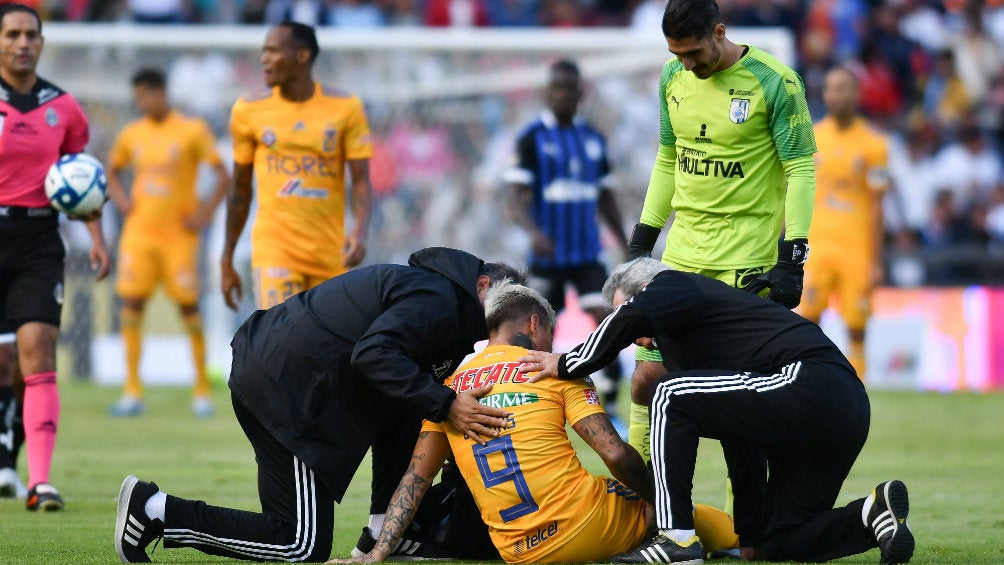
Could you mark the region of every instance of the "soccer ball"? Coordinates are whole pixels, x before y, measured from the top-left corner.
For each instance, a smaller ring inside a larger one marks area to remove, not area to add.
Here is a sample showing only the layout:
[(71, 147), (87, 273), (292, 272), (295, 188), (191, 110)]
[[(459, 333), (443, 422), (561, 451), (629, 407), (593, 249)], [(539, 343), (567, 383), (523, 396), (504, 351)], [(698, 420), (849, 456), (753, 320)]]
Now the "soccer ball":
[(53, 207), (69, 215), (87, 215), (99, 209), (106, 202), (107, 177), (103, 166), (99, 160), (86, 153), (62, 155), (49, 169), (45, 179), (45, 191)]

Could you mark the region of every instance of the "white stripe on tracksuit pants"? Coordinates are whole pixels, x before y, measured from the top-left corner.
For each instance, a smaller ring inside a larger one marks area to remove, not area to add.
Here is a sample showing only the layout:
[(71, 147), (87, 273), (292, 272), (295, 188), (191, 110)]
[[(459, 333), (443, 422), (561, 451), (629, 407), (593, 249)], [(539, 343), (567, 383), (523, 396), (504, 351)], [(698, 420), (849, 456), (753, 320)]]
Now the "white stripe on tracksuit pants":
[(168, 496), (165, 516), (164, 547), (192, 547), (206, 553), (248, 560), (279, 561), (324, 561), (329, 557), (331, 549), (334, 507), (333, 497), (311, 469), (283, 446), (235, 399), (234, 406), (238, 419), (254, 448), (258, 467), (258, 487), (262, 513), (211, 506), (203, 502)]
[(666, 439), (670, 405), (675, 397), (696, 394), (716, 394), (725, 392), (746, 390), (757, 393), (768, 392), (788, 385), (796, 380), (802, 363), (796, 362), (785, 366), (775, 373), (770, 375), (746, 372), (730, 374), (696, 375), (682, 375), (662, 381), (655, 389), (650, 409), (651, 427), (650, 441), (651, 457), (656, 483), (656, 524), (663, 529), (677, 528), (682, 529), (693, 529), (693, 524), (689, 504), (685, 512), (679, 512), (677, 516), (687, 515), (687, 521), (683, 524), (674, 523), (667, 472), (668, 450)]

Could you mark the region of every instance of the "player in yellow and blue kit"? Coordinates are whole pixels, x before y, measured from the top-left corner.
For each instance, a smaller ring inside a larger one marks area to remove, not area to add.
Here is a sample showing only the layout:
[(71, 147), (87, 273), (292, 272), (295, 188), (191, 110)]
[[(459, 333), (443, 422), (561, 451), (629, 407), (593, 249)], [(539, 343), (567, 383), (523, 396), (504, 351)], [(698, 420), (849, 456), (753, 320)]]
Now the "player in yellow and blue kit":
[[(551, 379), (531, 384), (527, 375), (520, 373), (518, 358), (527, 352), (526, 347), (551, 349), (554, 312), (538, 292), (518, 285), (507, 284), (492, 288), (486, 300), (486, 315), (490, 336), (487, 348), (455, 372), (445, 383), (459, 393), (492, 384), (491, 391), (479, 402), (511, 412), (507, 426), (499, 436), (481, 444), (448, 425), (427, 422), (415, 447), (412, 463), (392, 499), (379, 541), (370, 553), (356, 558), (356, 562), (382, 561), (391, 556), (447, 454), (452, 450), (454, 461), (471, 490), (493, 542), (503, 559), (510, 563), (547, 563), (602, 561), (645, 537), (645, 500), (649, 500), (653, 487), (648, 469), (636, 451), (620, 439), (602, 407), (590, 380), (562, 381)], [(728, 515), (701, 505), (695, 512), (704, 534), (713, 540), (708, 551), (735, 546), (738, 542)], [(598, 453), (616, 478), (593, 476), (582, 467), (565, 429), (566, 422)]]

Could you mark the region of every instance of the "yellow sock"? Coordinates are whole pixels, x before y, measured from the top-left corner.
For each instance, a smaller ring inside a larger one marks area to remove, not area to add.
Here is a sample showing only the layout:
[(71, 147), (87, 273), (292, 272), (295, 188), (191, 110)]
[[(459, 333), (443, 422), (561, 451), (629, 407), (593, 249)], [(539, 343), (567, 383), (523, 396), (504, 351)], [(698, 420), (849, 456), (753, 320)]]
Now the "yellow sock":
[(866, 373), (864, 345), (863, 341), (851, 341), (848, 358), (852, 366), (857, 373), (858, 377), (861, 381), (865, 380)]
[(628, 443), (637, 450), (647, 464), (650, 459), (650, 430), (649, 407), (632, 402), (630, 405), (628, 438)]
[(123, 308), (120, 313), (121, 331), (126, 357), (126, 375), (124, 387), (124, 393), (137, 399), (142, 397), (143, 392), (138, 370), (141, 354), (142, 340), (141, 329), (143, 312), (127, 308)]
[(194, 364), (196, 372), (196, 378), (193, 393), (194, 396), (209, 396), (210, 388), (206, 369), (205, 354), (205, 340), (202, 327), (200, 314), (196, 313), (184, 315), (183, 318), (184, 324), (190, 340)]
[(734, 525), (732, 517), (724, 511), (706, 505), (696, 504), (694, 508), (694, 521), (695, 529), (707, 554), (722, 549), (731, 549), (739, 547), (739, 539), (734, 530)]

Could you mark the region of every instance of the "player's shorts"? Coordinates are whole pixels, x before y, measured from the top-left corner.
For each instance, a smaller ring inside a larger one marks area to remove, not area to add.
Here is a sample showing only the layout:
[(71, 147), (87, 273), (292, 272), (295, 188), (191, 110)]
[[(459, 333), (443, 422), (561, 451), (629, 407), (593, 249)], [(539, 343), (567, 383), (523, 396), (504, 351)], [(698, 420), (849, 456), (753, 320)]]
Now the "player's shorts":
[(846, 256), (838, 257), (813, 255), (812, 260), (805, 264), (805, 273), (804, 290), (801, 303), (795, 311), (808, 319), (818, 321), (829, 304), (832, 296), (836, 295), (838, 312), (849, 329), (856, 330), (864, 330), (872, 310), (871, 296), (872, 290), (871, 279), (873, 262), (869, 257), (847, 252)]
[(255, 302), (258, 309), (267, 309), (280, 304), (297, 293), (311, 289), (335, 275), (327, 276), (316, 276), (294, 271), (288, 268), (271, 266), (267, 267), (253, 267), (252, 272)]
[(599, 477), (607, 482), (607, 488), (601, 500), (597, 502), (585, 523), (570, 536), (566, 536), (567, 542), (544, 555), (533, 553), (533, 558), (528, 560), (520, 555), (518, 545), (499, 548), (501, 556), (508, 563), (580, 563), (605, 561), (607, 557), (632, 549), (642, 542), (646, 531), (645, 520), (644, 501), (635, 493), (611, 477)]
[(600, 262), (594, 262), (572, 267), (532, 267), (528, 285), (537, 290), (546, 298), (556, 312), (562, 310), (565, 306), (565, 285), (570, 282), (578, 294), (579, 307), (585, 309), (606, 307), (602, 294), (602, 289), (607, 277), (606, 269)]
[(59, 327), (63, 300), (65, 247), (58, 231), (58, 214), (53, 208), (26, 208), (11, 206), (0, 206), (0, 275), (0, 332), (14, 332), (22, 325), (29, 322), (40, 322)]
[[(663, 262), (675, 270), (695, 273), (724, 282), (734, 288), (743, 289), (755, 280), (760, 275), (771, 268), (770, 266), (762, 266), (740, 269), (725, 270), (695, 269), (667, 262), (664, 258)], [(635, 351), (635, 360), (662, 363), (663, 359), (659, 351), (638, 347)], [(770, 291), (764, 290), (760, 295), (765, 296)]]
[(199, 298), (198, 255), (198, 233), (184, 233), (167, 237), (160, 241), (147, 237), (133, 237), (126, 231), (120, 243), (116, 289), (119, 295), (125, 298), (149, 298), (160, 283), (164, 283), (166, 294), (177, 303), (184, 305), (192, 305), (197, 303)]

